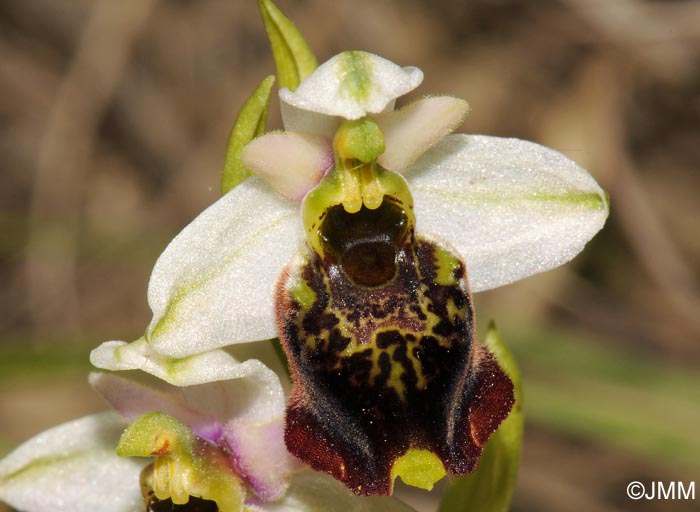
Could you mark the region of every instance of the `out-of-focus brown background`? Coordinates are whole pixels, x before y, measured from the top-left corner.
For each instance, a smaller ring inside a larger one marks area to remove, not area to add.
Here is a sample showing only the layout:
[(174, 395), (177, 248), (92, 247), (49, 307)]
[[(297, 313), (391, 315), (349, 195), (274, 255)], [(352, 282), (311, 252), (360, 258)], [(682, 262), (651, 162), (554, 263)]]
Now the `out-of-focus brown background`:
[[(619, 0), (474, 1), (364, 0), (279, 0), (279, 6), (295, 20), (321, 61), (344, 49), (364, 49), (425, 70), (425, 82), (415, 94), (453, 94), (467, 99), (473, 109), (461, 131), (526, 138), (556, 148), (588, 168), (610, 194), (612, 213), (605, 228), (574, 262), (558, 270), (476, 297), (479, 332), (494, 318), (519, 360), (524, 375), (527, 422), (523, 464), (513, 509), (519, 511), (700, 510), (700, 502), (631, 501), (624, 494), (628, 481), (700, 481), (700, 300), (698, 290), (700, 235), (700, 2)], [(166, 244), (184, 225), (218, 197), (218, 181), (228, 134), (237, 111), (258, 81), (275, 70), (254, 0), (11, 0), (0, 3), (0, 418), (0, 455), (49, 426), (105, 407), (86, 385), (88, 351), (106, 339), (136, 339), (151, 319), (145, 296), (151, 266)], [(279, 111), (273, 106), (271, 125), (279, 128)], [(414, 493), (415, 503), (428, 501), (426, 494)]]

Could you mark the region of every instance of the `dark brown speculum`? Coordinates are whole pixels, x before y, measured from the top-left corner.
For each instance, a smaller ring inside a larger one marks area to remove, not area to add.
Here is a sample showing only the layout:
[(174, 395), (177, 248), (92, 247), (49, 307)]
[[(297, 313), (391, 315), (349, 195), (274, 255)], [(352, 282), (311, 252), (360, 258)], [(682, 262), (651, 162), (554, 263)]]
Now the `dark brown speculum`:
[(377, 209), (371, 210), (363, 206), (359, 212), (353, 214), (347, 213), (340, 204), (330, 208), (320, 230), (320, 238), (326, 250), (326, 255), (335, 264), (339, 264), (349, 279), (359, 286), (374, 287), (385, 284), (396, 275), (396, 257), (407, 236), (408, 226), (402, 208), (392, 201), (387, 200)]

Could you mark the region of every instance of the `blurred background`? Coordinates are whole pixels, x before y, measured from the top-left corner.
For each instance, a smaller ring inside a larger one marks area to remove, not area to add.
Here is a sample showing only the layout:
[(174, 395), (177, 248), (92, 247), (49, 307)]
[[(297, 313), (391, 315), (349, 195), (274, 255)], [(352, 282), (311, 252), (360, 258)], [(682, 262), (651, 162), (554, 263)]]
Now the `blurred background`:
[[(700, 498), (693, 502), (631, 501), (624, 492), (629, 481), (700, 481), (700, 199), (700, 1), (576, 0), (432, 0), (278, 0), (278, 5), (297, 23), (321, 62), (344, 49), (364, 49), (425, 71), (425, 82), (408, 100), (427, 94), (450, 94), (466, 98), (473, 109), (460, 131), (530, 139), (562, 151), (588, 169), (611, 196), (611, 215), (604, 229), (573, 262), (560, 269), (475, 297), (480, 335), (493, 318), (523, 369), (527, 425), (522, 469), (513, 507), (517, 511), (700, 510)], [(86, 383), (89, 350), (106, 339), (136, 340), (151, 320), (145, 293), (152, 264), (173, 236), (218, 196), (219, 176), (228, 134), (238, 110), (260, 79), (275, 72), (264, 30), (254, 0), (7, 0), (0, 3), (0, 427), (0, 456), (31, 436), (55, 424), (106, 408)], [(427, 511), (436, 508), (429, 495), (415, 491), (412, 498)], [(281, 127), (275, 104), (268, 126)]]

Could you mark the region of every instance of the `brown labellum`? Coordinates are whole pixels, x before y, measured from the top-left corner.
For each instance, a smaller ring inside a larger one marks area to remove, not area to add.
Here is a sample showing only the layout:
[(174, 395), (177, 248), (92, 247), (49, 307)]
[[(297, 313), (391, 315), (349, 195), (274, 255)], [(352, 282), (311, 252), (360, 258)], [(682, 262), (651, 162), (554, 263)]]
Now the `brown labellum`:
[(339, 206), (330, 207), (318, 229), (323, 253), (311, 252), (288, 268), (280, 281), (276, 305), (280, 333), (295, 384), (287, 409), (285, 440), (289, 451), (315, 469), (333, 475), (358, 495), (388, 495), (393, 491), (393, 464), (410, 450), (426, 450), (436, 455), (450, 474), (460, 475), (473, 470), (489, 437), (508, 414), (514, 402), (512, 383), (488, 351), (474, 340), (473, 309), (464, 266), (459, 257), (437, 243), (416, 237), (402, 202), (386, 196), (380, 208), (349, 214)]

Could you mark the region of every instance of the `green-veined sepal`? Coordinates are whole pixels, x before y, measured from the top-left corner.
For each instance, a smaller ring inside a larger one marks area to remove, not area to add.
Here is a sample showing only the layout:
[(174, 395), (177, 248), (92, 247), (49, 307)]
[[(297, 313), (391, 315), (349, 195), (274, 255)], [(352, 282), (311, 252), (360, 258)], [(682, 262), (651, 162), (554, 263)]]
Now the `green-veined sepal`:
[(428, 151), (404, 173), (414, 198), (418, 233), (449, 241), (464, 259), (467, 267), (471, 291), (476, 292), (508, 284), (528, 276), (554, 268), (572, 259), (604, 224), (609, 210), (607, 197), (594, 178), (573, 161), (557, 151), (528, 141), (477, 135), (456, 134), (447, 137)]
[(303, 131), (302, 126), (309, 124), (297, 121), (297, 113), (303, 122), (305, 113), (311, 112), (328, 116), (337, 116), (350, 120), (359, 119), (368, 114), (377, 114), (387, 109), (392, 109), (394, 100), (416, 88), (423, 80), (423, 73), (416, 67), (402, 67), (377, 55), (360, 51), (347, 51), (339, 54), (324, 63), (294, 91), (281, 88), (280, 93), (284, 123), (287, 130)]
[(139, 474), (145, 464), (143, 460), (118, 458), (114, 453), (114, 449), (126, 422), (115, 413), (109, 412), (84, 417), (52, 428), (39, 434), (18, 447), (0, 461), (0, 504), (5, 503), (16, 509), (31, 512), (93, 512), (97, 510), (108, 510), (112, 512), (130, 512), (141, 509), (142, 501), (139, 485)]

